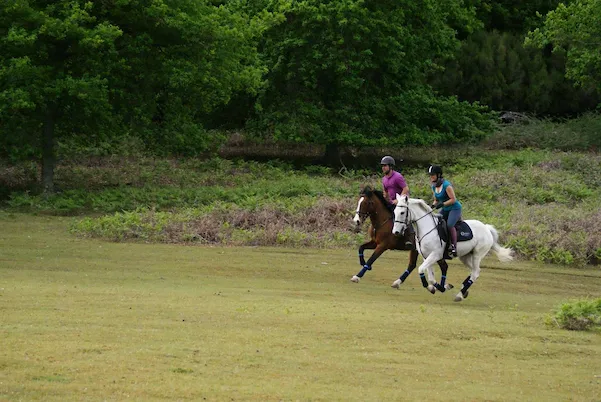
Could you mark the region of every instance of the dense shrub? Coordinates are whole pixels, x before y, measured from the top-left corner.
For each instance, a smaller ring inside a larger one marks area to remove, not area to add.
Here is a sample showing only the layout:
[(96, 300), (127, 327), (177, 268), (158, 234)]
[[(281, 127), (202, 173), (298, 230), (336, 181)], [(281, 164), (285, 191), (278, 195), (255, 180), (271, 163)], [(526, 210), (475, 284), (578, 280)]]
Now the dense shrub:
[(521, 124), (512, 124), (500, 126), (497, 132), (486, 140), (486, 145), (491, 148), (520, 149), (526, 148), (563, 150), (597, 151), (601, 149), (601, 114), (590, 112), (576, 119), (555, 121), (548, 119), (529, 119)]
[(565, 303), (560, 306), (554, 314), (553, 321), (562, 328), (570, 330), (601, 330), (601, 298), (594, 300), (584, 300)]

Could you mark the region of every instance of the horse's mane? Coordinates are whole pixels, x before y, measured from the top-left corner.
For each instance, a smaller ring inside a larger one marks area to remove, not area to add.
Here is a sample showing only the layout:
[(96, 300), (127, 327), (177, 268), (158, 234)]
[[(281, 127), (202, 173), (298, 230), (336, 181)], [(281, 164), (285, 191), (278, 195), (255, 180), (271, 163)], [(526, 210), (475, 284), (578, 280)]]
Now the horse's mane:
[(366, 186), (361, 192), (360, 195), (365, 195), (369, 197), (373, 194), (374, 195), (380, 200), (383, 205), (387, 205), (388, 202), (385, 199), (382, 191), (374, 189), (370, 186)]
[(432, 211), (431, 207), (423, 200), (418, 198), (410, 198), (409, 201), (410, 203), (418, 205), (423, 211), (424, 213), (428, 213)]

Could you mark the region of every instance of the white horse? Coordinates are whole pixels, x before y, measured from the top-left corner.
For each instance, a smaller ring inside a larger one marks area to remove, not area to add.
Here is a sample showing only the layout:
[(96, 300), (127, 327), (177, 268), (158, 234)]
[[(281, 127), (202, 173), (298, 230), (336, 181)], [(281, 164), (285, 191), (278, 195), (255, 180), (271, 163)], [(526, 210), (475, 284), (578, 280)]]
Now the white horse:
[[(446, 246), (445, 242), (441, 240), (437, 228), (437, 218), (430, 207), (423, 200), (397, 195), (397, 205), (394, 211), (395, 221), (393, 227), (393, 234), (398, 235), (404, 232), (408, 225), (412, 224), (416, 232), (417, 249), (424, 259), (423, 263), (419, 267), (419, 272), (422, 283), (433, 294), (436, 283), (432, 268), (434, 263), (443, 258), (444, 250)], [(498, 243), (498, 233), (492, 225), (485, 224), (477, 220), (465, 220), (472, 230), (473, 236), (471, 240), (457, 242), (457, 253), (459, 258), (471, 271), (470, 275), (464, 280), (461, 290), (454, 299), (458, 302), (464, 300), (468, 295), (468, 288), (479, 278), (481, 261), (492, 248), (500, 262), (507, 262), (513, 260), (513, 251), (509, 248), (501, 247)], [(426, 271), (428, 275), (428, 280), (424, 279)]]

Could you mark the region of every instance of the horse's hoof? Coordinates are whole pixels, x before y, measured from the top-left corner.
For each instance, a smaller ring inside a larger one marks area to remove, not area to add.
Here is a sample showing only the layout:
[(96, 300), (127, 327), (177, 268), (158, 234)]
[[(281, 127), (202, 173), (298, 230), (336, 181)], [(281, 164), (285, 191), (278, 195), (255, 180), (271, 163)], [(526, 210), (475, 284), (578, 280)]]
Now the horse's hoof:
[(445, 289), (448, 290), (452, 289), (455, 287), (452, 284), (448, 283), (446, 284), (445, 285)]
[(354, 275), (350, 280), (350, 281), (355, 283), (359, 283), (360, 278), (358, 276)]
[(435, 294), (436, 290), (435, 286), (433, 285), (428, 285), (427, 290), (428, 288), (428, 290), (431, 294)]
[(401, 286), (402, 282), (400, 279), (395, 280), (392, 284), (391, 287), (396, 289), (400, 289), (400, 284)]
[(464, 296), (460, 293), (458, 293), (455, 298), (454, 301), (456, 302), (460, 302), (464, 300)]

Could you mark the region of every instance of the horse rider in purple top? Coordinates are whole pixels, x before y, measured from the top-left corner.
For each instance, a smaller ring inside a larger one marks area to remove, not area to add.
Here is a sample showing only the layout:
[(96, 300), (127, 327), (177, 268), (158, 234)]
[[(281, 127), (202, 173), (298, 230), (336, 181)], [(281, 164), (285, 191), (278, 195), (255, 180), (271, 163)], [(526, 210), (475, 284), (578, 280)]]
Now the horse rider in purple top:
[[(380, 164), (384, 175), (382, 179), (383, 193), (388, 202), (387, 208), (392, 212), (393, 212), (397, 202), (396, 198), (397, 194), (409, 196), (409, 188), (403, 175), (395, 170), (395, 161), (393, 157), (389, 156), (384, 156), (381, 160)], [(411, 237), (412, 228), (409, 228), (404, 235), (406, 244), (408, 245), (412, 244)]]
[(380, 162), (383, 174), (382, 183), (385, 196), (389, 204), (388, 206), (391, 211), (393, 211), (397, 203), (396, 196), (397, 194), (404, 195), (409, 195), (409, 188), (403, 175), (393, 169), (395, 169), (395, 160), (390, 156), (384, 156)]

